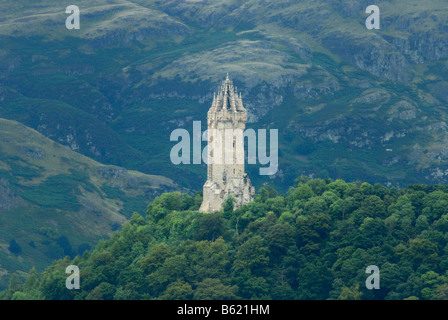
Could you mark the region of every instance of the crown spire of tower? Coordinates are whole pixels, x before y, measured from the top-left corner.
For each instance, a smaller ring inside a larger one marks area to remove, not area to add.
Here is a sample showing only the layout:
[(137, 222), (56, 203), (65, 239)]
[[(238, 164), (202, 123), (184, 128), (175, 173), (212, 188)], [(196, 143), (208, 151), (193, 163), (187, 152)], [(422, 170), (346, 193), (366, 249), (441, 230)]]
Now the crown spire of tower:
[(238, 96), (237, 88), (233, 85), (232, 79), (231, 81), (229, 75), (227, 72), (225, 81), (223, 81), (220, 87), (216, 96), (214, 95), (212, 106), (210, 110), (214, 112), (226, 112), (224, 111), (233, 112), (246, 112), (243, 106), (241, 98), (241, 91)]

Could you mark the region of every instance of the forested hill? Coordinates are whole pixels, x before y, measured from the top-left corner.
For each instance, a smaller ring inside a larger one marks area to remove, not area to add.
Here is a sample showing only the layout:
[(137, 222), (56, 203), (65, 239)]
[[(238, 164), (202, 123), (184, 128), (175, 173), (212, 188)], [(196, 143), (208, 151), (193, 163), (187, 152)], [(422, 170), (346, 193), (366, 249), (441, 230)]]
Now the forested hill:
[[(0, 293), (3, 299), (238, 299), (448, 299), (448, 186), (411, 185), (408, 189), (390, 189), (380, 185), (304, 178), (298, 178), (286, 196), (280, 194), (270, 187), (261, 188), (254, 202), (232, 212), (231, 201), (227, 201), (223, 212), (208, 214), (196, 212), (202, 200), (200, 194), (193, 197), (179, 193), (165, 193), (149, 204), (146, 215), (137, 214), (108, 240), (100, 242), (97, 247), (72, 260), (68, 258), (56, 261), (40, 275), (33, 270), (23, 285), (16, 275), (12, 277), (9, 290)], [(65, 286), (67, 275), (64, 271), (68, 265), (77, 265), (80, 269), (81, 290), (68, 290)], [(380, 271), (380, 289), (367, 290), (366, 285), (366, 267), (370, 265), (377, 265)]]

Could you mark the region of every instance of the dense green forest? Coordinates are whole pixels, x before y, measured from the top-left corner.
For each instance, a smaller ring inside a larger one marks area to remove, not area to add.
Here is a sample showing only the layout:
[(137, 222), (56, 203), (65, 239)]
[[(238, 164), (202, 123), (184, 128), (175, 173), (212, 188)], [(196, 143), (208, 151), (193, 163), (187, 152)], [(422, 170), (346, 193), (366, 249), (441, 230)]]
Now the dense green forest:
[[(387, 188), (378, 184), (312, 179), (300, 177), (284, 196), (268, 185), (259, 190), (255, 201), (234, 211), (232, 198), (227, 200), (221, 213), (204, 214), (197, 211), (202, 199), (201, 193), (193, 197), (179, 192), (163, 194), (150, 203), (145, 216), (135, 213), (127, 223), (109, 239), (100, 242), (96, 248), (72, 259), (68, 258), (56, 261), (41, 274), (31, 269), (27, 280), (22, 284), (17, 275), (12, 276), (8, 290), (0, 293), (1, 299), (426, 299), (448, 299), (448, 186), (411, 185), (406, 189)], [(77, 265), (80, 269), (81, 290), (68, 290), (65, 285), (68, 276), (65, 272), (67, 265)], [(380, 289), (367, 290), (365, 283), (367, 278), (366, 269), (368, 265), (377, 265), (380, 270)]]

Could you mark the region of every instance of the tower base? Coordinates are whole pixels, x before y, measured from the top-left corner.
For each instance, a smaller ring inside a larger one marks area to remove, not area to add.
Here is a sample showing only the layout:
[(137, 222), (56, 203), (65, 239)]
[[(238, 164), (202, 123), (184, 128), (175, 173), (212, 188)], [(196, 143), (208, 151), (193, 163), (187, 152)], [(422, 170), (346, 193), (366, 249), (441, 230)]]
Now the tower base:
[(253, 201), (255, 193), (255, 187), (253, 187), (249, 178), (248, 178), (246, 173), (243, 178), (231, 178), (226, 184), (221, 186), (217, 183), (209, 180), (206, 181), (203, 188), (203, 201), (199, 210), (201, 212), (213, 212), (221, 210), (224, 202), (229, 195), (233, 196), (235, 200), (234, 209), (236, 209), (252, 201)]

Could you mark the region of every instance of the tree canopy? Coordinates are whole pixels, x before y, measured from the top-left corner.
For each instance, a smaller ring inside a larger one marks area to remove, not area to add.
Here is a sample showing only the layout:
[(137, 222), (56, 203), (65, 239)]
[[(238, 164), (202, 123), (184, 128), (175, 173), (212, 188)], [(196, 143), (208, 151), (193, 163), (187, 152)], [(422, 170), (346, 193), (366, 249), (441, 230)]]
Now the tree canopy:
[[(178, 192), (163, 194), (149, 204), (145, 215), (135, 213), (127, 223), (107, 240), (100, 241), (96, 247), (72, 259), (68, 256), (64, 259), (56, 261), (41, 274), (32, 269), (24, 284), (13, 274), (9, 288), (0, 295), (4, 299), (259, 299), (448, 299), (448, 189), (444, 186), (413, 185), (402, 190), (364, 183), (347, 183), (341, 180), (311, 179), (300, 177), (286, 194), (281, 194), (271, 187), (262, 187), (253, 202), (233, 211), (233, 202), (230, 198), (221, 212), (211, 213), (199, 213), (200, 194), (193, 197)], [(64, 271), (69, 264), (80, 268), (80, 290), (68, 290), (64, 284), (68, 276)], [(377, 265), (380, 271), (380, 289), (367, 290), (365, 283), (368, 276), (365, 269), (370, 265)]]

